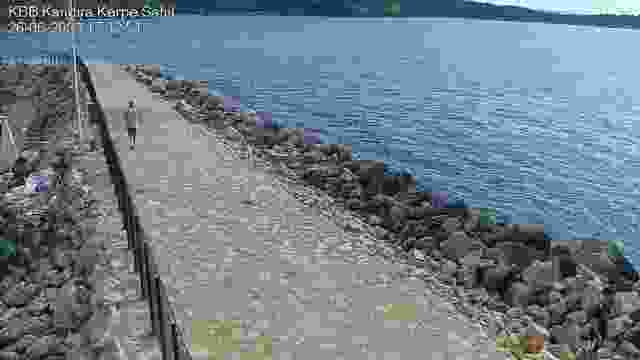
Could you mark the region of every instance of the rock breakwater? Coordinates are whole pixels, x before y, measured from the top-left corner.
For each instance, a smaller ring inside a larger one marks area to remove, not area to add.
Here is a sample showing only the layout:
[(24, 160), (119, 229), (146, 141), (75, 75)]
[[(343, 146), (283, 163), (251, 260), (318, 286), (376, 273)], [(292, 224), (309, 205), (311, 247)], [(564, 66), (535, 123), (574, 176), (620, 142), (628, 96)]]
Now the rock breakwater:
[[(0, 226), (4, 245), (13, 244), (14, 253), (0, 259), (0, 359), (66, 359), (72, 355), (84, 355), (86, 359), (98, 359), (104, 353), (118, 352), (113, 340), (106, 335), (110, 317), (110, 308), (103, 296), (104, 283), (103, 270), (108, 264), (104, 256), (105, 247), (91, 232), (99, 214), (86, 183), (86, 174), (72, 167), (60, 166), (71, 150), (58, 151), (58, 159), (47, 166), (41, 166), (29, 176), (50, 179), (48, 191), (38, 192), (29, 190), (27, 184), (11, 187), (7, 185), (0, 197)], [(13, 183), (13, 173), (4, 173), (1, 181), (6, 184)]]
[(502, 328), (510, 333), (522, 333), (529, 323), (534, 322), (549, 330), (552, 349), (564, 344), (576, 352), (594, 341), (601, 345), (598, 353), (601, 359), (614, 358), (640, 358), (640, 286), (636, 274), (622, 271), (619, 258), (608, 256), (605, 243), (596, 240), (572, 241), (558, 241), (550, 239), (540, 224), (495, 224), (486, 210), (469, 208), (462, 202), (446, 201), (440, 193), (416, 192), (416, 180), (410, 174), (390, 174), (383, 162), (372, 160), (354, 160), (349, 144), (320, 144), (312, 129), (293, 129), (274, 125), (272, 120), (267, 121), (258, 113), (242, 113), (236, 104), (222, 97), (211, 96), (206, 81), (163, 80), (159, 65), (127, 65), (124, 69), (155, 93), (167, 99), (176, 101), (176, 109), (187, 119), (222, 133), (231, 141), (246, 141), (258, 155), (280, 165), (287, 176), (322, 191), (373, 229), (379, 240), (396, 245), (425, 266), (439, 274), (439, 278), (453, 287), (466, 308), (503, 313), (493, 325), (498, 333)]
[[(0, 260), (0, 359), (99, 359), (114, 358), (119, 352), (113, 337), (109, 336), (110, 313), (111, 307), (104, 291), (108, 279), (104, 276), (109, 264), (106, 259), (102, 240), (93, 234), (94, 224), (101, 217), (86, 179), (86, 173), (76, 167), (75, 158), (86, 151), (86, 145), (80, 143), (69, 125), (74, 113), (69, 66), (9, 65), (2, 68), (3, 83), (10, 89), (24, 89), (25, 97), (32, 97), (36, 118), (24, 119), (28, 131), (35, 131), (34, 140), (26, 136), (20, 157), (14, 162), (10, 170), (0, 175), (0, 242), (2, 249)], [(13, 120), (14, 113), (9, 112), (9, 121)]]

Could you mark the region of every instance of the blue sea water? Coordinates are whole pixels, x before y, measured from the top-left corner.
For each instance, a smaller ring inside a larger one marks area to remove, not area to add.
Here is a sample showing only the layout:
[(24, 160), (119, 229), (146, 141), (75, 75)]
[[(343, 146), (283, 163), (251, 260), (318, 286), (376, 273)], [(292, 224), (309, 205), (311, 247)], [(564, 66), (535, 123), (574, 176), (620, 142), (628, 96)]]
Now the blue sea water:
[[(638, 220), (640, 197), (640, 86), (636, 74), (640, 32), (630, 30), (456, 19), (329, 19), (309, 17), (230, 16), (216, 17), (185, 15), (159, 20), (114, 36), (107, 31), (82, 32), (77, 39), (80, 55), (91, 61), (159, 64), (169, 76), (210, 81), (211, 91), (240, 98), (243, 107), (272, 113), (274, 119), (293, 127), (319, 128), (327, 142), (351, 144), (359, 159), (383, 159), (394, 169), (409, 169), (419, 179), (422, 188), (448, 192), (473, 207), (497, 208), (498, 221), (517, 223), (544, 223), (548, 234), (555, 239), (590, 238), (623, 240), (633, 262), (639, 264)], [(70, 34), (2, 35), (0, 42), (4, 54), (29, 56), (44, 50), (68, 50), (72, 43)]]

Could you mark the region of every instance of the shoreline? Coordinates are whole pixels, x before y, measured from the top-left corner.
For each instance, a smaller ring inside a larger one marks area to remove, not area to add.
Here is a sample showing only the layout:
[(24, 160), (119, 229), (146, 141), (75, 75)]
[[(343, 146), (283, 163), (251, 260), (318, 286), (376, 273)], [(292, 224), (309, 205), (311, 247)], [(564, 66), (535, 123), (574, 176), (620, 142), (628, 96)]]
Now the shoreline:
[[(604, 275), (613, 276), (618, 269), (598, 260), (607, 246), (599, 241), (584, 241), (578, 245), (549, 239), (545, 236), (543, 226), (534, 224), (512, 225), (480, 224), (478, 209), (451, 209), (433, 208), (431, 194), (411, 192), (412, 181), (403, 176), (385, 176), (383, 163), (376, 161), (352, 161), (349, 145), (321, 144), (304, 144), (305, 132), (300, 129), (278, 129), (256, 126), (256, 115), (224, 109), (225, 98), (209, 95), (206, 83), (199, 81), (164, 80), (158, 65), (124, 65), (125, 70), (154, 93), (169, 101), (179, 101), (175, 107), (184, 118), (234, 142), (246, 140), (256, 159), (283, 165), (284, 176), (300, 184), (314, 185), (314, 190), (327, 200), (328, 208), (344, 207), (358, 220), (344, 225), (355, 228), (370, 227), (377, 238), (402, 251), (410, 261), (427, 263), (447, 283), (452, 284), (458, 299), (467, 293), (476, 308), (495, 308), (517, 319), (513, 323), (533, 321), (549, 329), (555, 343), (560, 339), (575, 348), (583, 344), (581, 337), (589, 338), (589, 334), (575, 334), (575, 319), (579, 314), (581, 328), (589, 328), (587, 315), (586, 293), (601, 292)], [(638, 284), (617, 283), (617, 303), (631, 301), (631, 305), (617, 305), (615, 316), (608, 320), (617, 332), (604, 345), (608, 352), (623, 351), (627, 355), (640, 356), (640, 329), (623, 321), (640, 309)], [(549, 256), (552, 248), (562, 248), (561, 254), (553, 259)], [(556, 274), (554, 264), (561, 264), (562, 274)], [(573, 297), (583, 300), (572, 304), (567, 300)], [(516, 333), (523, 329), (513, 324), (503, 324), (507, 327), (514, 325)]]

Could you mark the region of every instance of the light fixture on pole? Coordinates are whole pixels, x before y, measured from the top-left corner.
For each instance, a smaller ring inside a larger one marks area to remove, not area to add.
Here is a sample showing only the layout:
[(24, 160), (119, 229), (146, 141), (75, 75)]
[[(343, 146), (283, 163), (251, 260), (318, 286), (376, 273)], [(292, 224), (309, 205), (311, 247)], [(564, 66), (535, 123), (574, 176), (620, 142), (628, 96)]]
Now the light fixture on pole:
[[(72, 42), (72, 52), (73, 74), (73, 84), (75, 95), (76, 117), (76, 123), (77, 129), (80, 139), (84, 138), (83, 137), (83, 122), (81, 116), (78, 82), (77, 56), (78, 54), (76, 46), (76, 41), (75, 28), (71, 28)], [(69, 0), (69, 21), (73, 24), (74, 19), (73, 12), (73, 0)]]

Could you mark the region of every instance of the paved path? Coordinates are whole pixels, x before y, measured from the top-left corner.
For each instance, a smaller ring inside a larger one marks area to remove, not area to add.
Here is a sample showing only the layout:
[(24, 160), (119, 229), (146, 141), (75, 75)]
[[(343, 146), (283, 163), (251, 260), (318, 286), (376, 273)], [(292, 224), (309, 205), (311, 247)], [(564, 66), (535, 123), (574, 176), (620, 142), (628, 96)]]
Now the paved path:
[[(177, 316), (190, 342), (192, 320), (238, 320), (241, 324), (241, 351), (255, 351), (256, 336), (267, 336), (273, 338), (273, 359), (433, 359), (506, 359), (485, 342), (469, 321), (450, 315), (451, 306), (427, 291), (423, 282), (405, 275), (406, 265), (397, 264), (378, 256), (370, 256), (360, 235), (344, 231), (311, 208), (305, 207), (283, 190), (261, 191), (256, 206), (243, 203), (252, 190), (274, 184), (274, 177), (258, 170), (249, 169), (247, 161), (236, 158), (213, 138), (199, 135), (164, 102), (156, 99), (115, 65), (90, 65), (100, 101), (109, 115), (127, 178), (136, 190), (135, 199), (143, 225), (151, 235), (161, 270), (171, 289), (178, 312)], [(121, 114), (130, 98), (135, 98), (145, 117), (136, 151), (130, 151), (122, 134)], [(381, 308), (387, 304), (414, 304), (417, 311), (413, 321), (385, 321)]]

